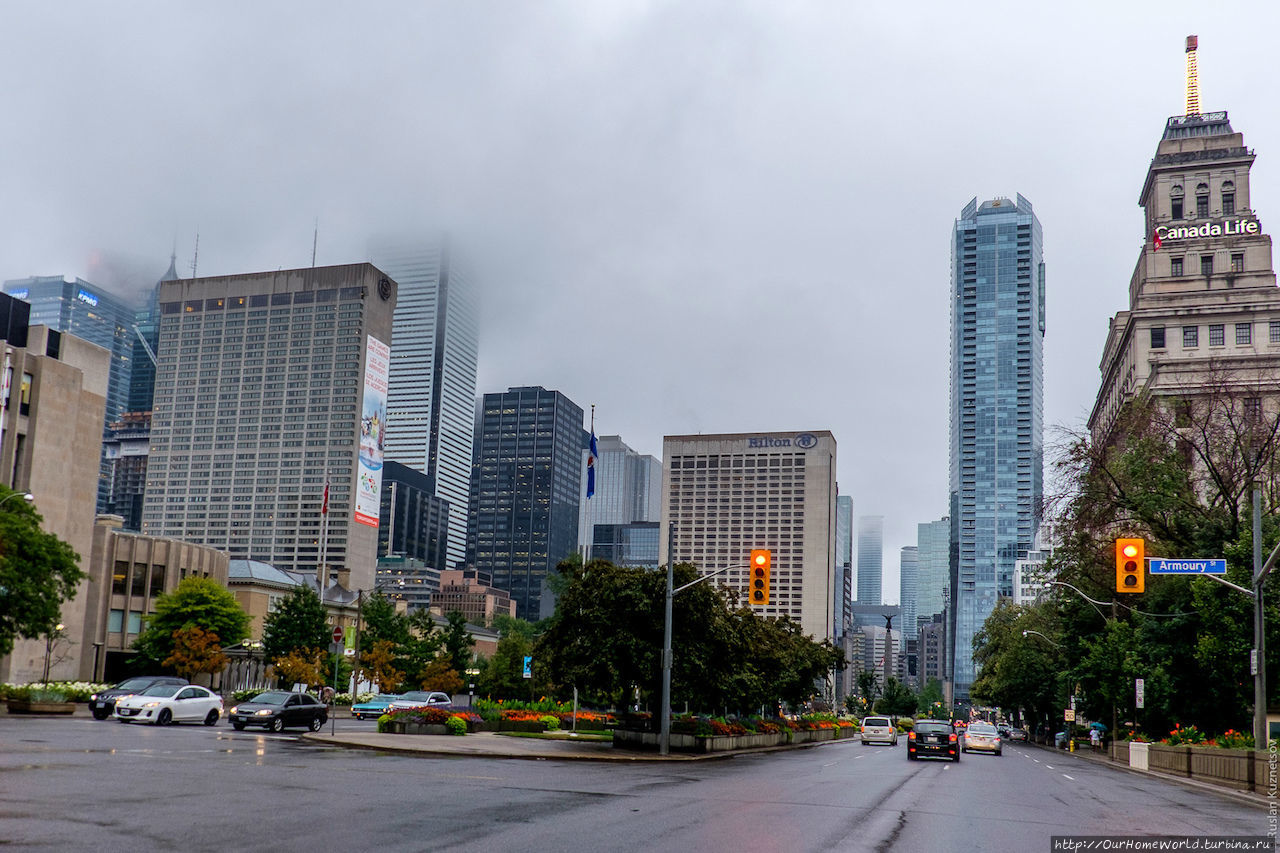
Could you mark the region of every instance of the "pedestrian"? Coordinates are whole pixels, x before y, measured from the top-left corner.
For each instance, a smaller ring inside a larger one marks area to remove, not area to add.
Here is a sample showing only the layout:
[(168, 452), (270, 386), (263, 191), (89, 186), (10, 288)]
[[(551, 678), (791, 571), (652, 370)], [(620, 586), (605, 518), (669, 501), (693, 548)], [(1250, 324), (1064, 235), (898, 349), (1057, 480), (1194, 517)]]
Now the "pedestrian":
[(1096, 752), (1100, 750), (1100, 733), (1098, 728), (1095, 727), (1091, 729), (1090, 738), (1092, 751)]

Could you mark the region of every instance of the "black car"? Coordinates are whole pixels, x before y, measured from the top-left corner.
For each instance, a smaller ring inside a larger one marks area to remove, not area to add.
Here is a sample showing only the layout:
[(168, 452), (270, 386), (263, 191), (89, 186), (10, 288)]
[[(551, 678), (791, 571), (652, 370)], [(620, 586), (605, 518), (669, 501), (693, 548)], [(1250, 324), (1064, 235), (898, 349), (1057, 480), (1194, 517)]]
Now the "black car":
[(954, 732), (950, 723), (944, 720), (918, 720), (909, 734), (907, 756), (908, 760), (915, 760), (919, 757), (930, 756), (949, 758), (958, 763), (960, 759), (960, 737)]
[(308, 728), (312, 731), (319, 731), (327, 720), (328, 708), (311, 694), (285, 691), (267, 691), (232, 707), (228, 715), (232, 725), (238, 731), (248, 726), (260, 726), (277, 733), (285, 728)]
[(161, 685), (185, 685), (189, 683), (187, 679), (175, 676), (139, 676), (127, 679), (107, 689), (91, 695), (88, 704), (89, 709), (96, 720), (105, 720), (113, 713), (117, 699), (137, 694), (151, 687)]

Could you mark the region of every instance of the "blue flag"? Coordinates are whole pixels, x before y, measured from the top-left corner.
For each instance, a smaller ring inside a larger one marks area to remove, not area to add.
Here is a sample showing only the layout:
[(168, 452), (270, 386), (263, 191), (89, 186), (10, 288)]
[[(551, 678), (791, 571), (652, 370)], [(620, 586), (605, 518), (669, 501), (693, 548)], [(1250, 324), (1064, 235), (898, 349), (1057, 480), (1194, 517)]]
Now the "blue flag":
[(590, 498), (594, 495), (595, 489), (595, 462), (598, 457), (597, 442), (594, 430), (592, 430), (587, 461), (587, 478), (586, 497)]

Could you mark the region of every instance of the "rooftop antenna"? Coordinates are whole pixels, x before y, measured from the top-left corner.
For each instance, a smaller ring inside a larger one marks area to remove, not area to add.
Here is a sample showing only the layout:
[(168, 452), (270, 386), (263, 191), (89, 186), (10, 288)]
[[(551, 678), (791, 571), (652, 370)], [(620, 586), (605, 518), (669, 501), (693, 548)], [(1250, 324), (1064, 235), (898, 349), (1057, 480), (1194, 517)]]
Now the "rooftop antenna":
[(198, 258), (198, 253), (199, 235), (197, 229), (195, 236), (195, 244), (193, 258), (191, 265), (192, 274), (192, 278), (195, 279), (197, 270)]
[(316, 251), (318, 240), (318, 216), (315, 221), (313, 236), (313, 249), (311, 263), (311, 267), (314, 268), (316, 264)]
[(1186, 39), (1186, 116), (1200, 115), (1197, 66), (1198, 35), (1189, 35)]

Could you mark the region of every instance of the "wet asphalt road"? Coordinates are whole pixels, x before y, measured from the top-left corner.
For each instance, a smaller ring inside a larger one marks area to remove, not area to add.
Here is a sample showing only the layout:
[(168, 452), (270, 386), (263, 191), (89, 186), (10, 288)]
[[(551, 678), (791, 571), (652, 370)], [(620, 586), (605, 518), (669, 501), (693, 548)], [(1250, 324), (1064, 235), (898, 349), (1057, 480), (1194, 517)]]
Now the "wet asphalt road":
[[(0, 847), (6, 850), (85, 851), (377, 850), (382, 851), (758, 851), (1048, 851), (1052, 834), (1266, 834), (1267, 810), (1168, 782), (1099, 766), (1078, 757), (1024, 745), (1005, 745), (1004, 756), (965, 755), (960, 763), (906, 761), (905, 749), (837, 742), (817, 747), (703, 762), (620, 764), (397, 756), (312, 745), (289, 733), (278, 735), (195, 725), (160, 729), (75, 718), (0, 717)], [(340, 719), (337, 726), (371, 730), (375, 724)]]

